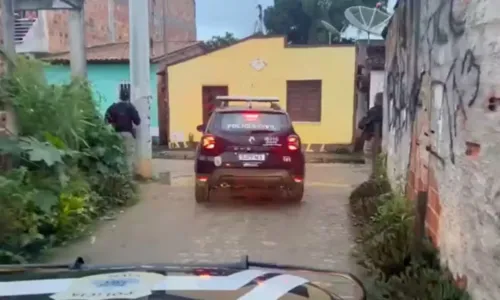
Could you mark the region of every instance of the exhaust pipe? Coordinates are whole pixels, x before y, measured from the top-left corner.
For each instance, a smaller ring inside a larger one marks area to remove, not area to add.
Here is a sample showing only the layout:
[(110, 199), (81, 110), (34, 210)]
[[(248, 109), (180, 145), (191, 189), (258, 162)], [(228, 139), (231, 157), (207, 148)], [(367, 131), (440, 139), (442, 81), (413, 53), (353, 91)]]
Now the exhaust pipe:
[(220, 187), (223, 188), (229, 188), (230, 186), (228, 183), (224, 182), (220, 184)]

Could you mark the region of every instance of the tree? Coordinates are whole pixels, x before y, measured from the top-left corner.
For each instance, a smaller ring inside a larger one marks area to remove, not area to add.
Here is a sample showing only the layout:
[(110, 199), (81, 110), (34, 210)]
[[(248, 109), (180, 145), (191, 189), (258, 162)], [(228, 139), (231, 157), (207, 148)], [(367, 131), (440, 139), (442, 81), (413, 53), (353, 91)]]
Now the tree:
[(311, 23), (311, 19), (304, 11), (302, 7), (302, 0), (274, 0), (274, 6), (267, 7), (264, 11), (264, 23), (268, 34), (285, 35), (287, 36), (289, 42), (293, 44), (307, 44), (308, 32)]
[(205, 46), (210, 50), (214, 50), (231, 45), (237, 42), (238, 40), (232, 33), (226, 32), (224, 36), (214, 36), (209, 40), (204, 42)]
[(348, 7), (362, 5), (362, 6), (375, 7), (380, 0), (274, 0), (274, 6), (268, 7), (264, 12), (264, 23), (269, 34), (279, 34), (286, 35), (292, 44), (325, 44), (329, 42), (329, 33), (327, 29), (320, 21), (325, 21), (340, 31), (347, 23), (344, 16), (344, 12)]

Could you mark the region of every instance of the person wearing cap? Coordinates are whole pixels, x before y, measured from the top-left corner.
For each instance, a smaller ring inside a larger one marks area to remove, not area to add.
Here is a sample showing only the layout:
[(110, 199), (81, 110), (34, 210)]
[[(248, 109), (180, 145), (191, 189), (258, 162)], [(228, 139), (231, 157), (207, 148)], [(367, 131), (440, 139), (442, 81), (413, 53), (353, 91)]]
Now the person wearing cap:
[(135, 130), (134, 126), (140, 125), (141, 120), (138, 112), (134, 105), (130, 101), (130, 84), (120, 84), (119, 97), (119, 101), (112, 104), (107, 110), (105, 114), (105, 119), (107, 123), (111, 124), (117, 133), (123, 137), (127, 158), (127, 162), (130, 169), (132, 172), (134, 166), (136, 141), (135, 140)]

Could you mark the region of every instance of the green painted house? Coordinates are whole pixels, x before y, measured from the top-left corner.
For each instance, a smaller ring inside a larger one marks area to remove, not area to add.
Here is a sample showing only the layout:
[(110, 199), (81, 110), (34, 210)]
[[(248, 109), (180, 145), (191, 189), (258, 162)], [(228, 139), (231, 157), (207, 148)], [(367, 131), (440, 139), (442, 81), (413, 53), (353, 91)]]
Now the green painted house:
[[(119, 84), (125, 81), (130, 81), (129, 56), (129, 47), (128, 43), (116, 43), (100, 45), (87, 48), (87, 77), (91, 84), (99, 106), (99, 110), (104, 114), (107, 108), (118, 99), (118, 90)], [(154, 55), (157, 53), (162, 54), (162, 45), (156, 42), (152, 49), (152, 55), (151, 60), (156, 62), (150, 64), (151, 111), (150, 110), (151, 120), (150, 131), (153, 138), (158, 137), (159, 133), (158, 124), (157, 81), (157, 69), (161, 61), (157, 62), (160, 55)], [(46, 79), (53, 84), (70, 82), (71, 72), (69, 62), (69, 52), (54, 55), (43, 60), (52, 63), (45, 68)]]
[[(103, 116), (108, 107), (118, 99), (119, 84), (130, 80), (129, 59), (129, 43), (125, 42), (99, 45), (87, 48), (87, 77), (91, 84), (101, 112)], [(165, 80), (166, 66), (193, 56), (197, 56), (208, 52), (203, 42), (191, 41), (186, 42), (178, 41), (174, 42), (170, 41), (168, 54), (163, 54), (163, 43), (154, 42), (151, 48), (150, 71), (150, 80), (151, 96), (150, 111), (151, 121), (150, 130), (153, 141), (167, 143), (169, 126), (168, 105), (162, 105), (163, 112), (158, 110), (158, 95), (163, 98), (159, 102), (168, 103), (168, 89), (165, 82), (162, 92), (158, 94), (158, 86), (159, 80)], [(49, 56), (43, 60), (50, 63), (45, 69), (46, 79), (53, 84), (69, 82), (71, 77), (69, 52)]]

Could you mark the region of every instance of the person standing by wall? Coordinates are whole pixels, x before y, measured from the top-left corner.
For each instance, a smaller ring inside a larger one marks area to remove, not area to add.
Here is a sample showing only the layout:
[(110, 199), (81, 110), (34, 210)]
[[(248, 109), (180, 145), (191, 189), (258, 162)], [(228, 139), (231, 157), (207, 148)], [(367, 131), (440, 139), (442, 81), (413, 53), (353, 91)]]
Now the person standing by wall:
[(134, 105), (130, 101), (130, 84), (120, 84), (119, 95), (119, 101), (111, 105), (107, 110), (105, 114), (105, 119), (107, 123), (111, 124), (117, 133), (121, 135), (124, 141), (125, 148), (127, 157), (127, 161), (130, 171), (133, 171), (133, 169), (135, 158), (136, 137), (134, 125), (136, 126), (140, 125), (141, 120), (138, 112)]
[[(371, 152), (374, 151), (378, 152), (381, 145), (373, 145), (374, 141), (378, 143), (380, 142), (375, 140), (381, 140), (382, 134), (383, 103), (383, 93), (379, 91), (375, 96), (374, 106), (370, 108), (365, 117), (360, 120), (358, 127), (362, 132), (362, 137), (364, 141), (364, 145), (363, 150), (366, 157), (371, 157)], [(378, 139), (373, 138), (376, 136)]]

